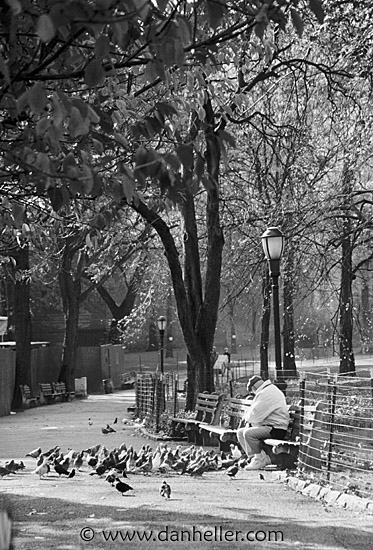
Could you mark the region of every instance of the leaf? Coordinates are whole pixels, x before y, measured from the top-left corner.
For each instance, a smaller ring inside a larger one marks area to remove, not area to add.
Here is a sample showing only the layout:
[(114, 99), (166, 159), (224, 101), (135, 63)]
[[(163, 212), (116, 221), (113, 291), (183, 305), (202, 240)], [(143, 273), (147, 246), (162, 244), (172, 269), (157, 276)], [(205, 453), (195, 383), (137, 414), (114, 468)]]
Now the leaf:
[(40, 114), (46, 108), (47, 104), (47, 97), (45, 89), (43, 83), (38, 82), (29, 90), (28, 97), (28, 101), (30, 108), (34, 114)]
[(321, 23), (322, 24), (324, 20), (325, 14), (322, 4), (322, 0), (309, 0), (309, 5), (311, 10), (316, 16), (320, 24)]
[(263, 38), (266, 26), (265, 23), (261, 22), (260, 22), (255, 25), (255, 33), (259, 39), (261, 39)]
[(218, 26), (223, 18), (227, 10), (225, 4), (226, 0), (219, 0), (219, 3), (215, 0), (207, 0), (206, 6), (207, 8), (208, 21), (211, 28), (215, 30)]
[(82, 168), (82, 175), (80, 176), (80, 180), (82, 181), (84, 189), (84, 193), (88, 195), (90, 194), (93, 188), (94, 182), (92, 170), (87, 165), (83, 165)]
[(7, 64), (4, 58), (0, 55), (0, 71), (3, 75), (7, 83), (10, 84), (10, 80), (9, 69)]
[(89, 120), (83, 119), (79, 110), (77, 107), (73, 106), (71, 110), (69, 125), (69, 129), (71, 137), (77, 137), (80, 135), (86, 135), (89, 131)]
[(177, 111), (171, 104), (164, 102), (160, 102), (155, 105), (156, 110), (158, 110), (162, 115), (172, 117), (170, 116), (177, 115)]
[(220, 130), (219, 132), (219, 136), (221, 140), (226, 142), (233, 147), (236, 147), (236, 141), (234, 137), (229, 133), (223, 130)]
[(20, 2), (18, 1), (20, 0), (6, 0), (6, 2), (10, 7), (13, 13), (13, 15), (19, 15), (22, 11), (22, 7)]
[(48, 14), (43, 14), (39, 17), (36, 28), (36, 31), (42, 42), (47, 43), (55, 36), (56, 32), (53, 22), (51, 18)]
[(292, 8), (291, 11), (291, 16), (293, 24), (296, 30), (299, 37), (302, 37), (304, 27), (302, 18), (296, 10)]
[(129, 177), (125, 174), (123, 174), (122, 181), (122, 189), (127, 202), (130, 203), (132, 202), (135, 191), (135, 186), (134, 179)]
[(64, 203), (64, 198), (62, 192), (60, 188), (54, 188), (48, 188), (47, 193), (53, 209), (56, 213), (60, 210)]
[(19, 203), (15, 201), (16, 202), (12, 202), (12, 216), (14, 220), (15, 225), (17, 228), (21, 228), (24, 221), (25, 209), (25, 207)]
[(75, 177), (77, 172), (77, 165), (74, 156), (72, 152), (69, 152), (65, 157), (63, 161), (63, 170), (68, 177)]
[(176, 150), (177, 154), (180, 159), (181, 162), (186, 169), (189, 170), (192, 168), (194, 159), (193, 150), (193, 145), (191, 144), (187, 145), (183, 144), (176, 148)]
[(100, 85), (102, 85), (105, 79), (105, 72), (100, 61), (96, 59), (92, 59), (88, 64), (85, 69), (85, 73), (84, 78), (85, 82), (88, 87), (94, 87)]
[(192, 31), (189, 23), (186, 19), (186, 18), (179, 16), (177, 19), (177, 23), (179, 30), (179, 35), (182, 43), (184, 47), (185, 47), (190, 45), (192, 35)]
[(95, 56), (99, 59), (101, 59), (109, 55), (110, 51), (110, 42), (108, 36), (104, 35), (101, 35), (97, 40), (94, 48)]

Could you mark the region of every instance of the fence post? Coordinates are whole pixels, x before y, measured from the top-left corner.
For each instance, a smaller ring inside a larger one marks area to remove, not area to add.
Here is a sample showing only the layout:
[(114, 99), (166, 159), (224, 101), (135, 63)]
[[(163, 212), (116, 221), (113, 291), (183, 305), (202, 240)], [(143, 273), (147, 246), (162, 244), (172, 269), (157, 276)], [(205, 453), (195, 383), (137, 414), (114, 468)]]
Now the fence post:
[(329, 396), (331, 397), (329, 409), (330, 418), (329, 431), (328, 451), (327, 464), (327, 479), (330, 480), (330, 475), (332, 456), (332, 448), (334, 432), (335, 411), (336, 403), (337, 381), (337, 376), (336, 374), (331, 385), (329, 378), (328, 381), (328, 389), (330, 385), (330, 389), (328, 392)]
[(160, 388), (159, 379), (157, 375), (155, 375), (154, 393), (155, 415), (155, 432), (158, 432), (159, 430), (160, 411), (161, 395)]
[(301, 439), (302, 440), (304, 432), (304, 416), (305, 398), (306, 378), (305, 373), (301, 372), (302, 377), (300, 381), (300, 431), (299, 431)]
[(174, 386), (174, 402), (173, 413), (174, 417), (176, 416), (177, 412), (177, 406), (178, 388), (178, 376), (175, 377)]

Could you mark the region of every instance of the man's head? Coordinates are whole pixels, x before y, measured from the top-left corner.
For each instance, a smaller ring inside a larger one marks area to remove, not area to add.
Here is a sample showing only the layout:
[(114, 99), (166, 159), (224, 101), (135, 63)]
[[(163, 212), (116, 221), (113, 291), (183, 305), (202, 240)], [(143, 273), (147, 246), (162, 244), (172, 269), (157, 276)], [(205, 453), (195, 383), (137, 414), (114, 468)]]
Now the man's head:
[(265, 381), (258, 375), (254, 375), (254, 376), (250, 378), (247, 384), (247, 390), (252, 393), (255, 393), (263, 383)]

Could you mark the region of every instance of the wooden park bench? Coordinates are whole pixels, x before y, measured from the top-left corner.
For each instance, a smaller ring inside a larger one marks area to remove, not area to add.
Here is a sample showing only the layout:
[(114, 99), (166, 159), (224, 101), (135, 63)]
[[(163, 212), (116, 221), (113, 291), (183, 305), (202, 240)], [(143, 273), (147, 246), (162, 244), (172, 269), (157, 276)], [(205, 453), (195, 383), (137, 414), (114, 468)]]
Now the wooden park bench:
[(40, 397), (38, 396), (32, 396), (30, 387), (27, 385), (19, 385), (20, 388), (22, 400), (22, 404), (23, 408), (28, 408), (37, 406), (40, 402)]
[(53, 388), (53, 394), (55, 398), (61, 397), (61, 401), (66, 401), (75, 396), (75, 392), (73, 391), (68, 392), (65, 383), (61, 382), (55, 382), (52, 384)]
[(230, 397), (226, 396), (223, 402), (221, 417), (219, 423), (211, 424), (201, 423), (199, 427), (202, 437), (203, 443), (211, 438), (215, 439), (215, 444), (219, 445), (221, 451), (229, 451), (231, 444), (237, 444), (237, 429), (240, 427), (249, 407), (251, 406), (252, 399), (243, 399)]
[(52, 383), (39, 383), (40, 393), (40, 404), (50, 404), (57, 401), (65, 401), (74, 395), (74, 392), (68, 392), (64, 383), (60, 382)]
[(184, 427), (189, 442), (196, 444), (204, 444), (199, 429), (201, 424), (211, 426), (219, 423), (224, 398), (224, 394), (217, 394), (199, 393), (197, 397), (195, 410), (196, 414), (195, 418), (173, 417), (171, 419), (171, 433), (175, 433), (180, 426)]

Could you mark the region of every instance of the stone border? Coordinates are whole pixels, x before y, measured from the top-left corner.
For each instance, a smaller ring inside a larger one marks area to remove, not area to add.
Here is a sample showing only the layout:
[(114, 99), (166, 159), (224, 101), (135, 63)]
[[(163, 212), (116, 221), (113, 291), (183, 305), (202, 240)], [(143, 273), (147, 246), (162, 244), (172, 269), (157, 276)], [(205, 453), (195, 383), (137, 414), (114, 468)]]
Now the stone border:
[(288, 485), (291, 489), (304, 495), (321, 501), (327, 505), (335, 505), (340, 507), (357, 511), (363, 511), (373, 516), (373, 500), (359, 497), (351, 494), (345, 493), (326, 487), (317, 484), (309, 481), (300, 479), (294, 476), (290, 476), (284, 472), (278, 472), (278, 479)]

